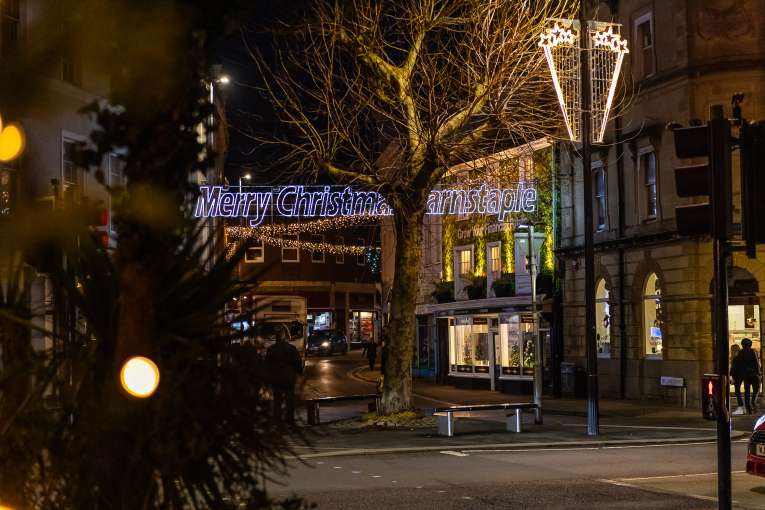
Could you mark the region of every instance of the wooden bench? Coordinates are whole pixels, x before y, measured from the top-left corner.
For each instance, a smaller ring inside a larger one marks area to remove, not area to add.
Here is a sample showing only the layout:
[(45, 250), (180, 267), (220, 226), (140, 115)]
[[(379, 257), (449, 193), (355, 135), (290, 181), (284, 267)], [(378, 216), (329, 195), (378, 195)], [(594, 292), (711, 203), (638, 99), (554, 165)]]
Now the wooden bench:
[(434, 413), (438, 419), (438, 434), (449, 437), (454, 436), (455, 418), (454, 414), (457, 412), (470, 412), (502, 410), (512, 410), (513, 412), (507, 415), (506, 429), (510, 432), (520, 433), (522, 430), (521, 412), (525, 410), (535, 410), (539, 407), (534, 403), (503, 403), (499, 404), (489, 404), (463, 405), (435, 408)]
[(318, 425), (320, 422), (320, 408), (321, 404), (332, 403), (342, 401), (365, 400), (374, 400), (376, 408), (379, 408), (381, 395), (377, 394), (358, 394), (356, 395), (343, 395), (319, 397), (305, 400), (307, 416), (307, 421), (309, 425)]

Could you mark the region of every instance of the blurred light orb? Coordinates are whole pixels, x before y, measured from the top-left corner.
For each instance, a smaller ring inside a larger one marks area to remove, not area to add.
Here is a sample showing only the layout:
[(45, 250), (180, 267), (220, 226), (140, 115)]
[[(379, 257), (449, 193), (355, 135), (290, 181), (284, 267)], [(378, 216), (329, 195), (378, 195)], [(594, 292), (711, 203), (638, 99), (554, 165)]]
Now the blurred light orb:
[(159, 385), (160, 375), (158, 367), (153, 361), (148, 358), (140, 356), (136, 356), (127, 360), (123, 365), (120, 372), (120, 382), (125, 391), (131, 395), (138, 398), (146, 398), (152, 395)]
[(218, 82), (224, 85), (228, 84), (230, 81), (230, 77), (227, 75), (223, 75), (219, 78)]
[(0, 118), (0, 162), (8, 162), (18, 157), (23, 152), (25, 143), (23, 133), (20, 127), (15, 124), (9, 124), (4, 126)]

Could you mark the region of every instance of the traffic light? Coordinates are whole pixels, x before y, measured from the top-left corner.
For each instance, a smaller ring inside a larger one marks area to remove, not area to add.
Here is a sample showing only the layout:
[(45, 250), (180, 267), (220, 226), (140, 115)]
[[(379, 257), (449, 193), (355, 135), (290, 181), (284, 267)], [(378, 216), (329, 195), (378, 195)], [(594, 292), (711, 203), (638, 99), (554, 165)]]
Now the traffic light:
[(676, 156), (681, 159), (698, 158), (707, 158), (706, 162), (697, 164), (675, 167), (675, 181), (677, 195), (682, 198), (699, 197), (708, 197), (706, 202), (675, 207), (677, 229), (681, 235), (701, 235), (708, 234), (720, 239), (727, 239), (731, 218), (731, 150), (730, 122), (722, 116), (722, 109), (718, 104), (711, 108), (711, 118), (707, 125), (671, 128), (674, 136)]
[(722, 390), (727, 381), (727, 376), (721, 376), (717, 374), (704, 374), (701, 379), (702, 385), (702, 415), (705, 420), (716, 420), (724, 413), (728, 411), (723, 408), (724, 400), (722, 397)]
[(99, 248), (108, 248), (109, 244), (109, 235), (108, 231), (109, 219), (109, 210), (103, 207), (93, 207), (88, 210), (87, 223), (91, 238), (95, 246)]
[(742, 235), (746, 243), (746, 251), (749, 258), (756, 258), (756, 244), (765, 243), (765, 174), (765, 122), (753, 123), (742, 122), (741, 133), (741, 183), (742, 205)]

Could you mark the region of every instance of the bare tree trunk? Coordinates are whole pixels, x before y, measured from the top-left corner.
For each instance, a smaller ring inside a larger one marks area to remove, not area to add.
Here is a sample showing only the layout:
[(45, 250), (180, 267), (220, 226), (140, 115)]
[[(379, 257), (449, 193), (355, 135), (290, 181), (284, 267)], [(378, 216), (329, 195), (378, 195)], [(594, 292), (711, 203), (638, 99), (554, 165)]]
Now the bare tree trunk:
[[(415, 331), (415, 313), (419, 265), (421, 255), (423, 207), (406, 207), (401, 203), (396, 209), (395, 223), (396, 233), (395, 270), (390, 307), (389, 335), (387, 342), (387, 356), (381, 412), (387, 414), (412, 409), (412, 384), (411, 369)], [(412, 202), (418, 201), (412, 197)]]

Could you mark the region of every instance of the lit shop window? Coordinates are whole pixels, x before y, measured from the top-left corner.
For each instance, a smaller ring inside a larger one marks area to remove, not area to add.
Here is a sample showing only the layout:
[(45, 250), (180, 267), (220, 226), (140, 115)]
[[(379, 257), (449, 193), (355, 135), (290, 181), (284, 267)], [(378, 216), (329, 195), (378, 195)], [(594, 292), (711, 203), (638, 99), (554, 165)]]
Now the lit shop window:
[(460, 318), (450, 319), (450, 329), (449, 334), (451, 371), (459, 373), (489, 373), (489, 361), (490, 357), (488, 333), (489, 335), (488, 318), (480, 317)]
[(610, 343), (611, 321), (612, 320), (609, 299), (609, 289), (607, 288), (605, 279), (600, 279), (596, 286), (596, 338), (598, 353), (599, 357), (610, 357), (611, 347)]
[(533, 322), (531, 314), (500, 314), (499, 320), (500, 346), (502, 373), (502, 377), (517, 378), (532, 377), (535, 363)]
[[(312, 263), (321, 263), (325, 262), (325, 256), (324, 252), (320, 251), (312, 251), (311, 254), (311, 259)], [(313, 243), (322, 244), (324, 243), (325, 238), (323, 234), (313, 234), (311, 240)]]
[(663, 313), (661, 297), (662, 293), (659, 279), (655, 273), (651, 273), (648, 277), (646, 281), (643, 299), (645, 348), (645, 355), (651, 357), (661, 357), (663, 348)]

